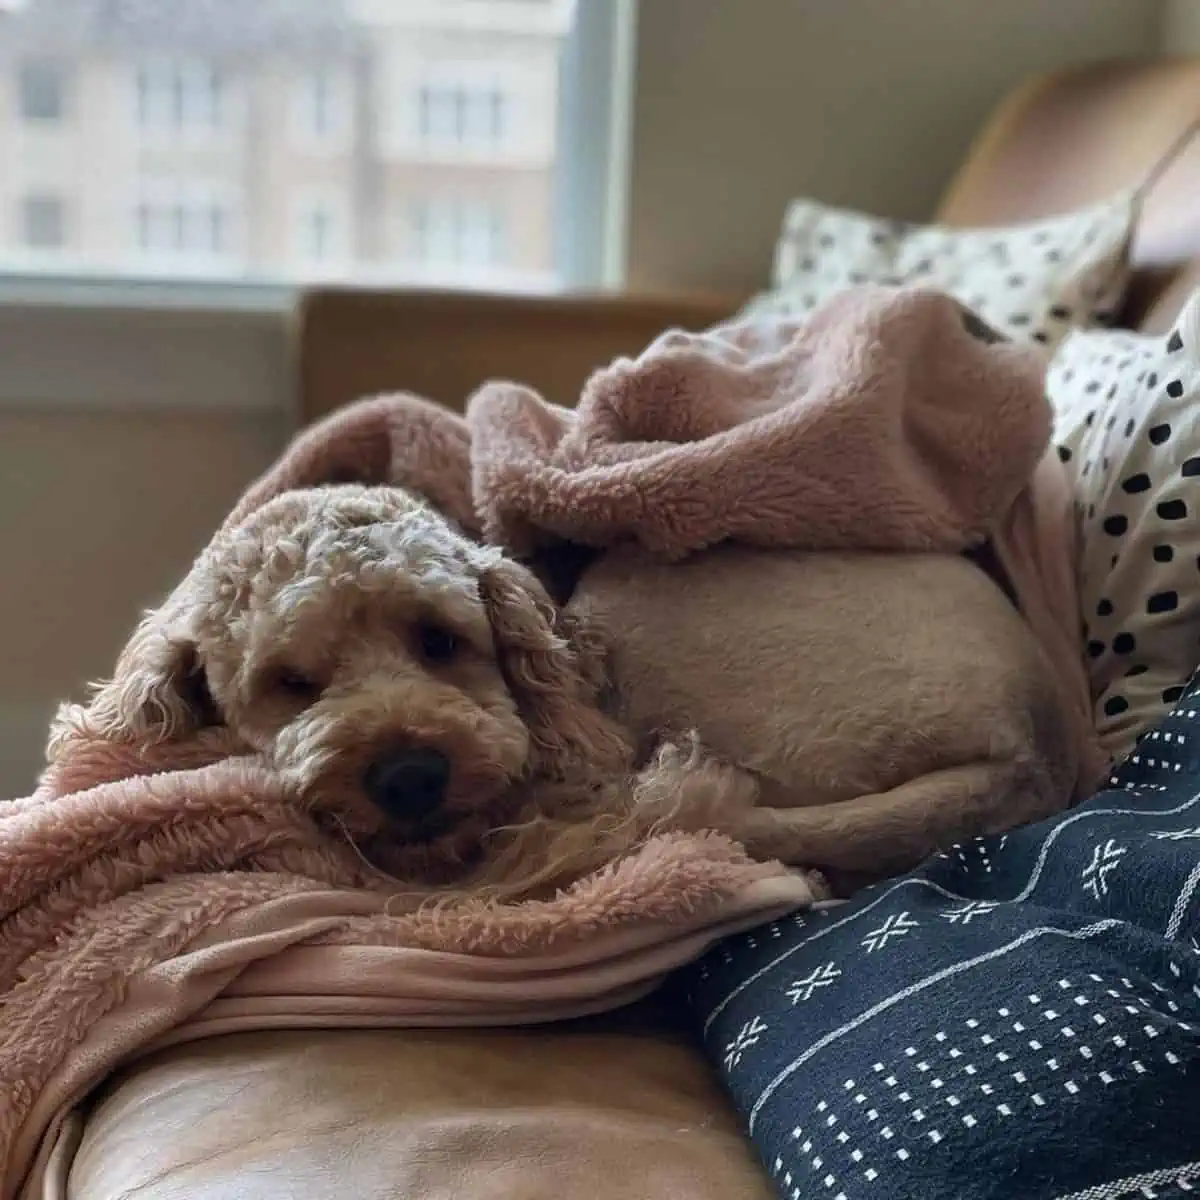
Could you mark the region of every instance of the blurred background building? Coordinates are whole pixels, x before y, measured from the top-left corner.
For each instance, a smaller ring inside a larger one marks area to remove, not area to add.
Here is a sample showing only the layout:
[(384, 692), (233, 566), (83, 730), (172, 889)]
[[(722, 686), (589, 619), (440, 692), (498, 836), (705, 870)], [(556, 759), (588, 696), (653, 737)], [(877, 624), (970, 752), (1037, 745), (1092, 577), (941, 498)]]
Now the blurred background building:
[(15, 271), (304, 280), (325, 279), (536, 285), (553, 276), (557, 92), (560, 46), (571, 19), (567, 0), (0, 0), (0, 267)]

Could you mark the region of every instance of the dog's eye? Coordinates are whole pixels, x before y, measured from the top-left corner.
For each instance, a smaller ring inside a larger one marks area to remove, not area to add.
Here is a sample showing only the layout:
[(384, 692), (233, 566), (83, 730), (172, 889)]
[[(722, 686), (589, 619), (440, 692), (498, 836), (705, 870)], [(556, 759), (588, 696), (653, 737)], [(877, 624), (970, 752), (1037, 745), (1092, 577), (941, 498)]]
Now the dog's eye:
[(460, 641), (457, 635), (443, 627), (432, 623), (421, 623), (416, 630), (417, 645), (422, 658), (427, 662), (439, 664), (448, 663), (456, 657), (460, 647)]
[(274, 674), (273, 683), (276, 690), (295, 700), (311, 703), (319, 697), (321, 690), (320, 685), (304, 673), (292, 668), (281, 668)]

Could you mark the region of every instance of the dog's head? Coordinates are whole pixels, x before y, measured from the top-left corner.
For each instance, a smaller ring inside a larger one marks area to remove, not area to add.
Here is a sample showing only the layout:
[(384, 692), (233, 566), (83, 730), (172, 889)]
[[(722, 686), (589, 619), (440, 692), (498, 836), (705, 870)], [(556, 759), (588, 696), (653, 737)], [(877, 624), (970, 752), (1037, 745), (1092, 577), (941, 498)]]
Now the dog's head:
[(596, 707), (596, 678), (562, 630), (557, 611), (531, 573), (494, 550), (468, 541), (425, 504), (396, 489), (347, 487), (283, 494), (216, 539), (162, 609), (147, 616), (120, 657), (114, 678), (98, 687), (90, 705), (63, 708), (50, 743), (50, 760), (68, 755), (73, 744), (98, 738), (166, 749), (219, 731), (234, 745), (260, 754), (293, 781), (317, 810), (332, 812), (357, 840), (381, 839), (401, 850), (400, 868), (421, 876), (472, 859), (487, 832), (506, 820), (521, 785), (540, 779), (570, 779), (626, 760), (625, 740)]

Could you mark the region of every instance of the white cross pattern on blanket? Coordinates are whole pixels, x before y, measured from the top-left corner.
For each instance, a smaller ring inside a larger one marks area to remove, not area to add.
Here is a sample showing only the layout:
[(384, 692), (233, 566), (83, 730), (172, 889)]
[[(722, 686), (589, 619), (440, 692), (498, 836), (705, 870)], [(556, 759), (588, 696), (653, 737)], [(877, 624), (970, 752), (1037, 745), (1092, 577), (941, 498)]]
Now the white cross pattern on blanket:
[(831, 986), (842, 973), (832, 962), (827, 962), (803, 978), (793, 981), (788, 987), (785, 993), (794, 1005), (809, 1000), (818, 989)]
[(1094, 846), (1091, 862), (1082, 871), (1080, 877), (1084, 891), (1089, 892), (1097, 901), (1109, 893), (1108, 877), (1117, 867), (1127, 852), (1127, 848), (1116, 844), (1112, 838), (1106, 840), (1103, 846)]
[(758, 1015), (744, 1024), (732, 1040), (727, 1044), (724, 1059), (726, 1069), (732, 1069), (740, 1064), (746, 1051), (759, 1044), (762, 1035), (770, 1028)]
[(885, 947), (894, 939), (905, 936), (914, 929), (919, 928), (919, 922), (911, 918), (907, 911), (888, 916), (882, 925), (868, 933), (860, 943), (870, 954)]
[(939, 914), (945, 920), (953, 924), (969, 925), (976, 917), (993, 912), (999, 906), (998, 902), (973, 900)]

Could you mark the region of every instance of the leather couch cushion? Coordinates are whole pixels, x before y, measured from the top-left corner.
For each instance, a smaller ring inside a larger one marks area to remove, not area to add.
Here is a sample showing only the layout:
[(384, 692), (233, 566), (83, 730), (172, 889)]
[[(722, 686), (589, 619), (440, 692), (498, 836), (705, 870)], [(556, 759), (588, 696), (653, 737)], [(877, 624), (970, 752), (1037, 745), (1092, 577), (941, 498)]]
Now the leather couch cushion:
[(333, 1200), (411, 1197), (426, 1200), (561, 1200), (573, 1196), (615, 1200), (768, 1200), (772, 1190), (701, 1055), (688, 1043), (637, 1019), (619, 1017), (535, 1030), (277, 1032), (226, 1036), (170, 1049), (141, 1061), (115, 1080), (95, 1103), (70, 1171), (68, 1193), (72, 1200), (148, 1199), (235, 1200), (283, 1196)]

